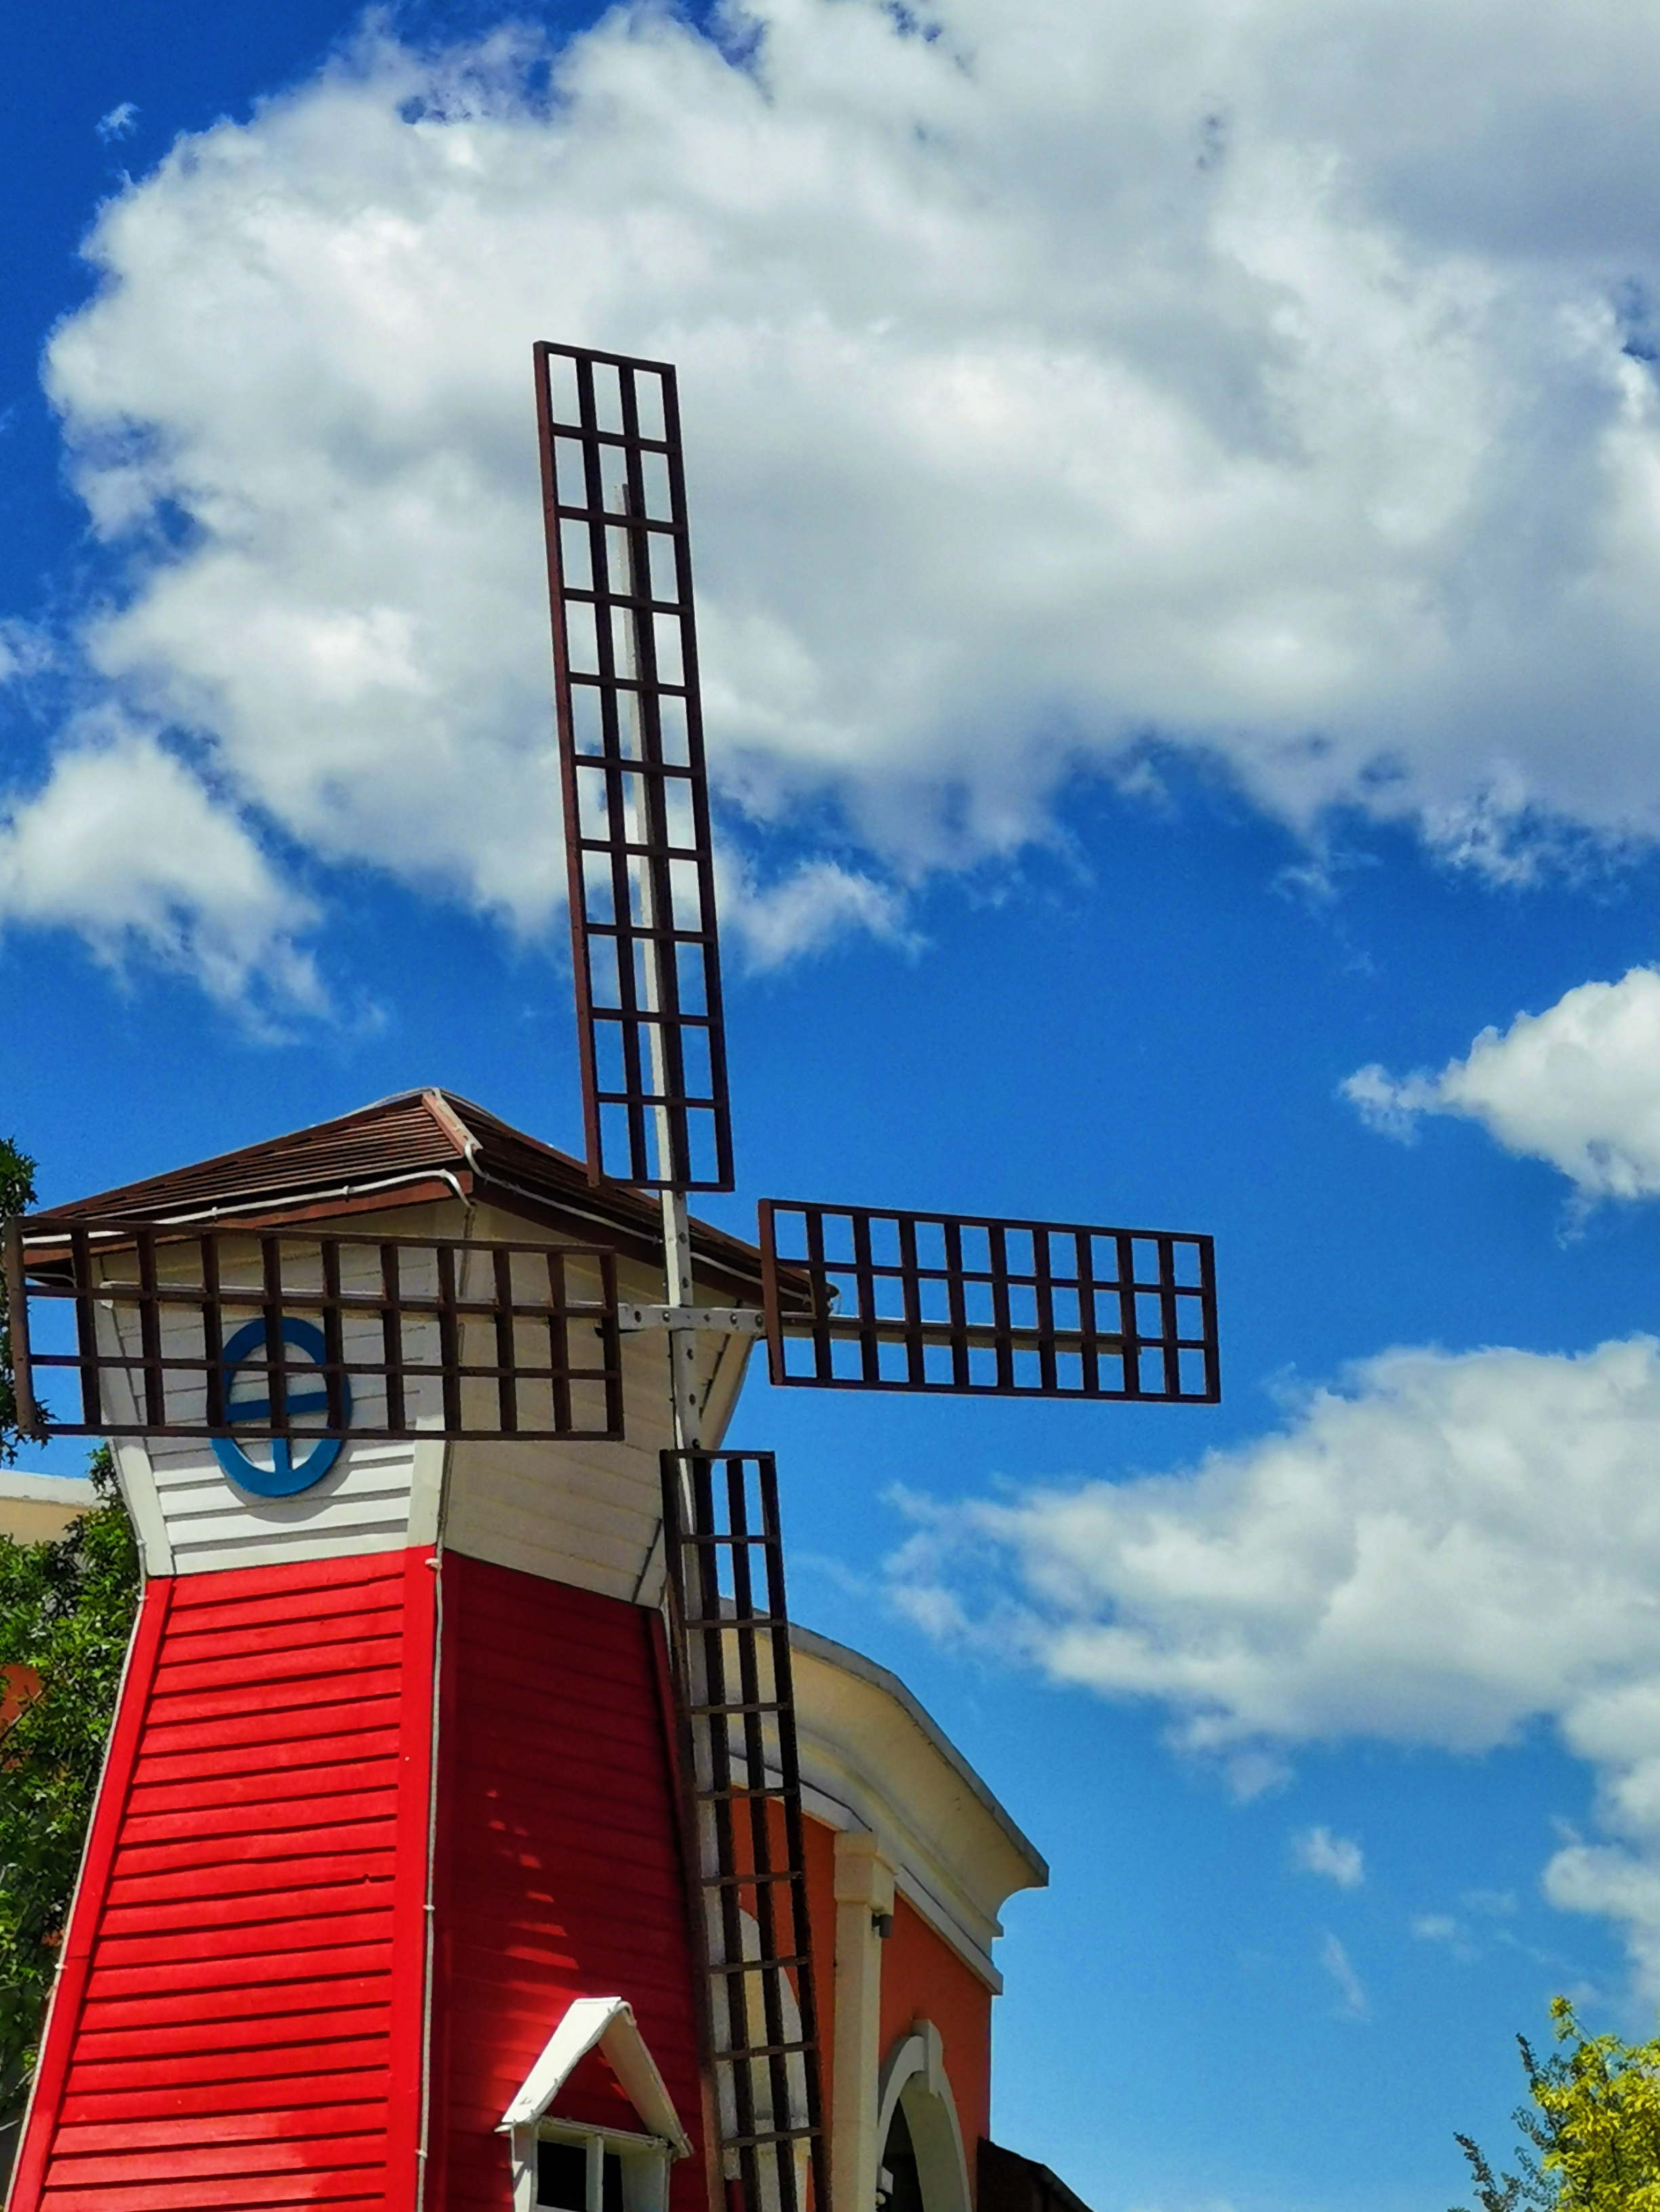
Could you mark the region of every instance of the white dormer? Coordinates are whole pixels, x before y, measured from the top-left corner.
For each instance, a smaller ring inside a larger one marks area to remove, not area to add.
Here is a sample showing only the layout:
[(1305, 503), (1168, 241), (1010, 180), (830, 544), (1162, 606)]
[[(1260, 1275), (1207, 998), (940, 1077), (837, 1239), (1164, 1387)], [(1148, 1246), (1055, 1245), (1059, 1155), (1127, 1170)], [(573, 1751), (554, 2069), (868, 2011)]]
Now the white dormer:
[[(621, 1997), (589, 1997), (572, 2002), (499, 2124), (511, 2142), (514, 2212), (666, 2212), (670, 2161), (690, 2154), (692, 2148), (629, 2005)], [(627, 2131), (559, 2118), (550, 2111), (580, 2062), (596, 2048), (605, 2060), (642, 2124), (639, 2132)]]

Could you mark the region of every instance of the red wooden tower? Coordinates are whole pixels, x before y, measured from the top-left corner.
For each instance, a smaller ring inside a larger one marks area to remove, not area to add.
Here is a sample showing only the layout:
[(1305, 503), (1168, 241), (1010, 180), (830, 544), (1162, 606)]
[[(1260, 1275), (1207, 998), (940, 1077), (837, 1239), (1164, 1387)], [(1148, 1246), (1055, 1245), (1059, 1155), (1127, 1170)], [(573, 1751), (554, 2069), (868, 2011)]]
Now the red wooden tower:
[[(684, 1852), (657, 1461), (669, 1434), (660, 1334), (620, 1338), (624, 1441), (350, 1440), (320, 1480), (287, 1497), (251, 1493), (201, 1437), (117, 1437), (119, 1471), (144, 1547), (145, 1592), (11, 2197), (12, 2212), (141, 2212), (300, 2204), (494, 2212), (567, 2201), (592, 2145), (597, 2178), (573, 2212), (705, 2211), (709, 2130), (700, 2038), (700, 1953)], [(868, 1664), (797, 1629), (793, 1652), (808, 1912), (837, 2205), (874, 2206), (879, 2154), (906, 2094), (923, 2153), (966, 2194), (976, 2143), (988, 2130), (991, 1942), (1004, 1895), (1045, 1877), (1041, 1859), (898, 1686)], [(289, 1264), (317, 1234), (423, 1254), (446, 1240), (587, 1249), (602, 1222), (623, 1301), (654, 1291), (656, 1209), (460, 1100), (431, 1090), (31, 1221), (27, 1261), (36, 1288), (72, 1271), (76, 1230), (95, 1220), (109, 1282), (137, 1281), (119, 1224), (161, 1224), (162, 1281), (210, 1220), (222, 1277), (260, 1280), (262, 1249), (279, 1233)], [(697, 1298), (715, 1307), (757, 1296), (758, 1251), (701, 1225), (691, 1233)], [(716, 1440), (739, 1385), (746, 1339), (700, 1332), (696, 1379), (706, 1435)], [(105, 1369), (103, 1417), (118, 1429), (143, 1418)], [(883, 2112), (884, 2059), (904, 2070)]]

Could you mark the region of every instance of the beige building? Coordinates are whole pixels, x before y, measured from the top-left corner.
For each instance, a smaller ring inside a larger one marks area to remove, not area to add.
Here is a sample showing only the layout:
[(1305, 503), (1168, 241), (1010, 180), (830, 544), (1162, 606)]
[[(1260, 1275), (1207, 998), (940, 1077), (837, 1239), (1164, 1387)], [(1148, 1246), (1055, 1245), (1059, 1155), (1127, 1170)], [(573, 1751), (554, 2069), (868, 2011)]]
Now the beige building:
[(0, 1535), (24, 1544), (58, 1539), (64, 1534), (74, 1519), (96, 1504), (96, 1492), (89, 1480), (27, 1472), (14, 1468), (0, 1468)]

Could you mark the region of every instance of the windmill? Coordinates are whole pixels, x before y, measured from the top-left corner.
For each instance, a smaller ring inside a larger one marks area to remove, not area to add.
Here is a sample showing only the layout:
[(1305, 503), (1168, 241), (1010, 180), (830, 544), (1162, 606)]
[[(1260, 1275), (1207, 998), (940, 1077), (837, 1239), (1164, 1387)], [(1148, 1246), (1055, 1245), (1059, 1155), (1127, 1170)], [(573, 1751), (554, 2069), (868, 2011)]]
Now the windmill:
[[(547, 343), (534, 351), (586, 1146), (586, 1170), (444, 1091), (419, 1094), (9, 1227), (3, 1255), (21, 1422), (38, 1433), (112, 1438), (152, 1571), (47, 2035), (15, 2203), (70, 2207), (83, 2181), (167, 2191), (161, 2146), (187, 2140), (208, 2181), (185, 2202), (228, 2204), (277, 2122), (187, 2054), (161, 2107), (129, 2083), (112, 2020), (137, 1986), (198, 1989), (214, 1942), (252, 1960), (220, 2012), (286, 1972), (295, 1907), (271, 1891), (271, 1936), (185, 1937), (143, 1886), (167, 1852), (247, 1858), (250, 1836), (223, 1845), (255, 1784), (178, 1750), (173, 1712), (239, 1745), (251, 1711), (289, 1768), (326, 1775), (329, 1806), (366, 1797), (357, 1765), (333, 1767), (290, 1661), (246, 1656), (350, 1638), (368, 1613), (386, 1621), (376, 1694), (398, 1704), (401, 1750), (379, 1748), (395, 1872), (365, 1873), (368, 1816), (354, 1814), (318, 1881), (340, 1913), (368, 1881), (389, 1881), (383, 1953), (350, 1911), (350, 1956), (386, 1979), (392, 2088), (328, 2107), (351, 2121), (281, 2118), (334, 2179), (303, 2197), (448, 2206), (435, 2078), (465, 2065), (463, 2008), (447, 2026), (434, 1997), (447, 1942), (500, 1958), (443, 1883), (444, 1761), (465, 1760), (477, 1664), (499, 1662), (493, 1605), (526, 1651), (550, 1591), (563, 1590), (560, 1652), (605, 1645), (644, 1742), (628, 1789), (656, 1790), (650, 1640), (665, 1616), (683, 1898), (663, 1905), (672, 1854), (654, 1858), (658, 1952), (684, 1951), (697, 2027), (709, 2212), (830, 2212), (831, 2201), (789, 1624), (774, 1457), (720, 1442), (749, 1351), (762, 1338), (781, 1387), (1158, 1402), (1213, 1402), (1219, 1394), (1212, 1243), (1204, 1235), (763, 1200), (755, 1248), (690, 1220), (688, 1196), (734, 1188), (712, 848), (676, 377), (670, 365)], [(624, 2002), (583, 1988), (499, 2119), (514, 2144), (514, 2204), (618, 2212), (663, 2203), (634, 2179), (648, 2136), (669, 2157), (691, 2144)], [(537, 2130), (594, 2051), (605, 2052), (647, 2130), (546, 2146)], [(361, 2183), (370, 2114), (418, 2175), (410, 2197)], [(230, 1688), (203, 1660), (225, 1636), (265, 1685), (221, 1711)], [(530, 1594), (472, 1565), (544, 1547)], [(362, 1656), (324, 1668), (321, 1703), (361, 1700)], [(215, 2043), (187, 1990), (177, 2051)], [(512, 1798), (514, 1766), (499, 1761), (478, 1787)], [(648, 1505), (635, 1483), (646, 1439), (657, 1455)], [(538, 1757), (562, 1738), (542, 1715)]]
[[(702, 1449), (691, 1347), (699, 1326), (765, 1333), (774, 1384), (840, 1389), (1214, 1403), (1219, 1394), (1213, 1249), (1208, 1236), (767, 1200), (758, 1207), (764, 1308), (717, 1316), (693, 1310), (686, 1195), (734, 1188), (714, 880), (677, 381), (672, 365), (544, 343), (534, 353), (587, 1167), (590, 1178), (661, 1194), (666, 1304), (630, 1311), (624, 1325), (666, 1332), (677, 1448), (665, 1455), (664, 1495), (680, 1712), (691, 1753), (697, 1863), (708, 1893), (710, 2018), (727, 2142), (736, 2149), (746, 2202), (797, 2212), (796, 2141), (810, 2143), (819, 2205), (824, 2189), (811, 1984), (799, 1931), (805, 1923), (775, 1472), (770, 1454), (715, 1455)], [(763, 1718), (781, 1745), (782, 1838), (768, 1826)], [(749, 1960), (760, 1969), (761, 2021), (734, 1996)], [(783, 2009), (792, 1974), (800, 2002), (800, 2034), (787, 2035)], [(757, 1907), (747, 1944), (737, 1901), (746, 1893)], [(790, 2063), (799, 2062), (805, 2094), (791, 2096)]]

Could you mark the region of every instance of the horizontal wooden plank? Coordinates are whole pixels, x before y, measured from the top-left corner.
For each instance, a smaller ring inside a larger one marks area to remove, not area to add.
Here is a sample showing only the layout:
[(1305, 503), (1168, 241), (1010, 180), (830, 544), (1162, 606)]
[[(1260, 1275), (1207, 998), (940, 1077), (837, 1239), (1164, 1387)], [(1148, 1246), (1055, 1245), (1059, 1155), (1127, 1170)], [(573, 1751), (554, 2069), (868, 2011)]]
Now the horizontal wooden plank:
[(375, 1558), (300, 1564), (286, 1568), (280, 1584), (272, 1585), (268, 1570), (231, 1571), (223, 1581), (202, 1585), (184, 1579), (175, 1593), (173, 1618), (181, 1632), (238, 1624), (256, 1617), (270, 1620), (286, 1617), (293, 1608), (303, 1607), (319, 1613), (330, 1610), (348, 1611), (376, 1586), (402, 1587), (403, 1563), (395, 1558)]
[(50, 2172), (41, 2200), (43, 2212), (195, 2212), (196, 2207), (212, 2207), (215, 2212), (267, 2212), (281, 2207), (320, 2205), (374, 2208), (374, 2212), (386, 2212), (382, 2168), (346, 2167), (337, 2170), (288, 2175), (240, 2177), (231, 2192), (221, 2178), (82, 2185), (68, 2175), (59, 2181)]
[(83, 2032), (77, 2040), (77, 2053), (88, 2064), (121, 2058), (141, 2048), (160, 2056), (180, 2057), (198, 2052), (211, 2059), (233, 2051), (251, 2051), (305, 2041), (321, 2052), (333, 2042), (356, 2040), (386, 2026), (388, 2013), (385, 2004), (328, 2012), (287, 2014), (238, 2023), (233, 2033), (222, 2022), (154, 2023), (138, 2031), (124, 2030), (104, 2035)]
[(157, 1483), (170, 1534), (177, 1530), (179, 1548), (222, 1542), (257, 1545), (280, 1556), (294, 1536), (331, 1535), (374, 1522), (395, 1522), (406, 1517), (410, 1470), (379, 1462), (349, 1465), (325, 1499), (304, 1512), (277, 1519), (242, 1506), (222, 1483), (217, 1489), (184, 1480)]
[(398, 1729), (384, 1728), (353, 1728), (284, 1743), (228, 1743), (211, 1746), (210, 1770), (204, 1775), (202, 1744), (163, 1754), (149, 1749), (139, 1761), (139, 1776), (144, 1783), (173, 1783), (201, 1775), (204, 1788), (222, 1774), (258, 1774), (266, 1767), (315, 1767), (350, 1760), (394, 1759), (398, 1754)]
[(347, 1453), (326, 1495), (300, 1512), (291, 1508), (277, 1516), (249, 1507), (216, 1471), (204, 1480), (199, 1468), (155, 1469), (159, 1502), (171, 1528), (210, 1534), (220, 1529), (279, 1547), (285, 1539), (338, 1529), (360, 1517), (366, 1502), (378, 1502), (385, 1507), (406, 1504), (410, 1486), (411, 1464), (409, 1457), (373, 1455), (361, 1449)]
[(331, 1644), (312, 1644), (286, 1651), (258, 1653), (251, 1657), (173, 1667), (152, 1687), (152, 1707), (171, 1711), (177, 1700), (215, 1694), (236, 1699), (266, 1684), (274, 1698), (285, 1685), (298, 1680), (349, 1680), (360, 1674), (374, 1675), (398, 1669), (403, 1642), (399, 1634), (370, 1636), (361, 1633)]
[(267, 1703), (243, 1711), (221, 1709), (205, 1717), (175, 1722), (152, 1717), (146, 1721), (145, 1755), (158, 1757), (313, 1739), (319, 1729), (337, 1733), (348, 1729), (385, 1726), (386, 1715), (398, 1710), (398, 1676), (391, 1669), (362, 1684), (350, 1679), (336, 1683), (323, 1680), (313, 1686), (314, 1696), (301, 1685), (286, 1686)]
[[(499, 1618), (488, 1624), (489, 1631), (478, 1650), (480, 1658), (498, 1647), (497, 1637), (521, 1637), (539, 1628), (543, 1656), (562, 1644), (581, 1644), (602, 1651), (613, 1651), (638, 1638), (642, 1623), (639, 1608), (623, 1609), (579, 1585), (549, 1585), (533, 1575), (513, 1574), (514, 1589), (498, 1587), (491, 1594), (500, 1599)], [(502, 1574), (500, 1569), (483, 1568), (469, 1576), (465, 1601), (482, 1620), (489, 1606), (479, 1574)]]
[(638, 1571), (654, 1538), (661, 1508), (644, 1500), (630, 1512), (617, 1500), (545, 1499), (518, 1509), (502, 1498), (470, 1495), (458, 1514), (460, 1535), (471, 1543), (494, 1542), (513, 1551), (587, 1562), (620, 1575)]
[(384, 2026), (379, 2033), (334, 2040), (323, 2053), (309, 2042), (222, 2053), (210, 2062), (201, 2054), (133, 2056), (92, 2062), (77, 2058), (69, 2077), (68, 2095), (91, 2100), (138, 2095), (154, 2096), (152, 2109), (162, 2109), (167, 2100), (192, 2096), (257, 2099), (271, 2093), (267, 2087), (289, 2080), (372, 2073), (388, 2078), (389, 2032)]
[(289, 1796), (206, 1806), (196, 1804), (185, 1792), (167, 1810), (143, 1814), (130, 1811), (122, 1829), (123, 1852), (214, 1838), (231, 1839), (246, 1835), (277, 1837), (313, 1825), (337, 1827), (350, 1822), (389, 1820), (396, 1815), (398, 1800), (395, 1781), (392, 1777), (380, 1788), (348, 1787), (336, 1793), (319, 1790), (313, 1785)]
[(143, 1995), (89, 1997), (82, 2008), (82, 2033), (107, 2033), (147, 2027), (282, 2017), (356, 2007), (390, 2005), (391, 1982), (388, 1963), (366, 1973), (331, 1973), (205, 1990), (186, 1990), (171, 1984)]
[[(117, 1878), (128, 1881), (161, 1876), (184, 1869), (229, 1865), (263, 1856), (271, 1866), (273, 1881), (287, 1879), (283, 1870), (296, 1856), (351, 1855), (388, 1848), (392, 1832), (392, 1815), (374, 1802), (389, 1792), (357, 1793), (356, 1796), (289, 1797), (260, 1805), (204, 1808), (209, 1815), (231, 1812), (230, 1820), (192, 1819), (189, 1823), (169, 1814), (148, 1817), (144, 1832), (123, 1848), (115, 1869)], [(317, 1805), (319, 1817), (308, 1826), (302, 1818), (307, 1804)], [(307, 1851), (307, 1837), (313, 1839), (314, 1849)]]
[(216, 2144), (256, 2144), (383, 2134), (386, 2124), (384, 2101), (374, 2100), (328, 2105), (325, 2116), (309, 2106), (217, 2113), (131, 2117), (120, 2122), (77, 2123), (64, 2118), (55, 2142), (55, 2153), (66, 2157), (107, 2154), (137, 2156), (170, 2149), (204, 2148)]
[[(469, 1948), (468, 1963), (472, 1971), (456, 1972), (451, 1978), (452, 1992), (467, 1991), (471, 2007), (488, 2006), (492, 2020), (520, 2015), (532, 2027), (548, 2018), (550, 1983), (577, 1980), (578, 1974), (550, 1972), (548, 1966), (517, 1947), (495, 1954), (494, 1967), (482, 1948)], [(687, 2012), (694, 2001), (690, 1976), (672, 1971), (672, 1961), (637, 1953), (605, 1960), (618, 1983), (626, 1982), (631, 1999), (644, 2009), (667, 2003), (678, 2013)]]
[(251, 1569), (268, 1572), (274, 1564), (285, 1567), (301, 1561), (327, 1564), (353, 1553), (367, 1556), (398, 1557), (409, 1547), (408, 1520), (400, 1518), (398, 1522), (349, 1534), (325, 1527), (303, 1539), (290, 1534), (275, 1553), (269, 1540), (257, 1544), (228, 1543), (220, 1547), (175, 1550), (175, 1572), (196, 1579), (216, 1578), (222, 1574)]
[[(640, 1576), (647, 1557), (643, 1551), (637, 1564), (621, 1571), (602, 1569), (552, 1550), (538, 1551), (510, 1547), (504, 1540), (493, 1545), (481, 1537), (473, 1548), (479, 1560), (536, 1577), (545, 1586), (555, 1584), (577, 1587), (619, 1603), (634, 1602)], [(447, 1550), (458, 1548), (451, 1544), (447, 1526)]]
[(244, 1856), (209, 1867), (183, 1867), (175, 1873), (153, 1869), (128, 1875), (119, 1857), (106, 1893), (106, 1910), (115, 1911), (146, 1902), (160, 1908), (174, 1900), (187, 1904), (193, 1899), (209, 1911), (223, 1900), (278, 1894), (356, 1881), (391, 1881), (393, 1871), (392, 1852), (387, 1841), (376, 1849), (365, 1844), (353, 1849), (285, 1856), (271, 1863)]
[(218, 1650), (232, 1657), (258, 1650), (278, 1650), (309, 1628), (349, 1633), (355, 1623), (376, 1634), (403, 1614), (403, 1563), (392, 1573), (380, 1573), (356, 1589), (330, 1591), (325, 1597), (294, 1586), (307, 1568), (294, 1568), (261, 1597), (248, 1597), (230, 1607), (216, 1601), (219, 1586), (216, 1583), (207, 1603), (184, 1607), (176, 1615), (167, 1644), (180, 1659), (206, 1659)]
[(281, 1660), (297, 1651), (324, 1651), (359, 1641), (374, 1643), (399, 1636), (404, 1614), (400, 1589), (385, 1602), (336, 1615), (302, 1612), (284, 1621), (252, 1621), (196, 1634), (182, 1633), (168, 1638), (163, 1674), (188, 1674), (196, 1669), (241, 1670), (268, 1660)]
[[(611, 1759), (590, 1765), (581, 1762), (574, 1748), (569, 1754), (569, 1787), (562, 1789), (558, 1774), (524, 1774), (515, 1792), (516, 1824), (527, 1837), (587, 1831), (596, 1835), (632, 1837), (660, 1846), (666, 1821), (675, 1817), (666, 1785), (654, 1790), (649, 1771), (642, 1774), (637, 1763), (623, 1761), (620, 1774)], [(479, 1836), (492, 1826), (489, 1803), (470, 1805), (463, 1832)], [(641, 1753), (659, 1748), (659, 1744), (642, 1744)]]
[[(170, 1929), (157, 1932), (135, 1929), (124, 1936), (105, 1931), (94, 1948), (92, 1969), (137, 1967), (207, 1959), (229, 1960), (269, 1959), (274, 1948), (269, 1933), (258, 1921), (227, 1929)], [(302, 1913), (282, 1923), (280, 1949), (298, 1954), (337, 1943), (390, 1944), (392, 1933), (392, 1899), (388, 1896), (347, 1912)]]
[(226, 1580), (193, 1584), (177, 1616), (176, 1633), (185, 1649), (204, 1637), (233, 1639), (283, 1630), (301, 1618), (318, 1621), (363, 1620), (400, 1610), (404, 1601), (403, 1563), (387, 1554), (338, 1561), (338, 1571), (350, 1572), (350, 1582), (319, 1583), (317, 1569), (300, 1563), (286, 1567), (279, 1581), (265, 1575), (240, 1597), (228, 1596)]
[[(550, 1913), (560, 1919), (575, 1914), (603, 1927), (639, 1914), (644, 1899), (629, 1890), (652, 1869), (652, 1855), (619, 1829), (615, 1837), (601, 1831), (579, 1848), (561, 1837), (556, 1881), (550, 1898)], [(469, 1838), (467, 1896), (457, 1899), (457, 1909), (471, 1919), (498, 1917), (514, 1898), (531, 1899), (510, 1844), (497, 1856), (488, 1851), (476, 1836)], [(651, 1893), (660, 1912), (672, 1910), (678, 1918), (679, 1902), (664, 1898)], [(626, 1883), (618, 1879), (624, 1869), (631, 1879)], [(663, 1858), (660, 1848), (655, 1864), (660, 1871)]]
[(350, 2105), (382, 2112), (391, 2078), (386, 2069), (357, 2068), (336, 2073), (319, 2072), (295, 2062), (293, 2072), (284, 2075), (277, 2067), (277, 2054), (265, 2053), (266, 2068), (258, 2075), (231, 2082), (171, 2084), (159, 2088), (149, 2083), (87, 2094), (77, 2092), (66, 2095), (60, 2113), (61, 2125), (125, 2129), (131, 2123), (240, 2124), (286, 2125), (285, 2115)]
[(511, 1738), (528, 1719), (561, 1745), (581, 1746), (594, 1757), (610, 1757), (613, 1763), (630, 1763), (637, 1752), (661, 1744), (662, 1730), (654, 1713), (642, 1706), (636, 1685), (620, 1684), (598, 1674), (579, 1683), (562, 1670), (551, 1672), (541, 1681), (526, 1671), (518, 1675), (505, 1667), (485, 1674), (480, 1683), (478, 1726), (498, 1741)]
[(404, 1655), (401, 1637), (356, 1637), (348, 1644), (316, 1644), (308, 1650), (259, 1653), (259, 1656), (220, 1666), (172, 1667), (150, 1693), (150, 1711), (157, 1723), (191, 1721), (216, 1708), (222, 1712), (257, 1712), (264, 1700), (274, 1708), (292, 1705), (292, 1690), (304, 1683), (356, 1683), (358, 1697), (372, 1697), (383, 1681), (396, 1681)]
[(282, 1948), (244, 1955), (227, 1955), (221, 1951), (184, 1960), (173, 1954), (118, 1965), (100, 1955), (94, 1962), (87, 1986), (89, 2001), (158, 1992), (158, 1966), (164, 1972), (166, 1990), (250, 1986), (313, 1978), (321, 1972), (351, 1973), (380, 1972), (389, 1965), (392, 1946), (384, 1940), (350, 1943), (329, 1942), (309, 1948)]
[(175, 1571), (193, 1576), (221, 1571), (216, 1563), (264, 1563), (273, 1568), (288, 1565), (298, 1547), (319, 1541), (342, 1547), (365, 1541), (387, 1553), (403, 1548), (407, 1540), (408, 1490), (402, 1483), (392, 1488), (361, 1484), (344, 1486), (334, 1496), (328, 1513), (305, 1522), (298, 1517), (277, 1529), (264, 1525), (258, 1517), (233, 1512), (211, 1514), (169, 1510), (170, 1501), (162, 1501), (175, 1551)]
[(288, 1756), (281, 1765), (232, 1771), (221, 1758), (206, 1769), (135, 1783), (128, 1800), (128, 1817), (149, 1820), (200, 1814), (204, 1818), (221, 1808), (279, 1808), (292, 1798), (316, 1798), (319, 1802), (359, 1790), (395, 1790), (399, 1761), (395, 1749), (367, 1759), (352, 1747), (360, 1739), (349, 1739), (346, 1751), (331, 1735), (309, 1745), (295, 1745), (295, 1752), (310, 1752), (310, 1756)]
[[(390, 1882), (354, 1881), (302, 1889), (297, 1892), (263, 1892), (249, 1897), (238, 1896), (159, 1905), (137, 1904), (106, 1908), (104, 1924), (112, 1936), (234, 1928), (265, 1924), (276, 1930), (290, 1919), (310, 1918), (337, 1910), (356, 1911), (379, 1901), (375, 1891), (390, 1899)], [(281, 1940), (274, 1931), (271, 1941)]]
[(54, 2147), (51, 2178), (67, 2187), (137, 2182), (166, 2176), (185, 2179), (210, 2176), (230, 2178), (383, 2167), (386, 2159), (385, 2124), (364, 2129), (343, 2129), (260, 2141), (228, 2141), (112, 2151), (81, 2152)]
[(389, 1743), (396, 1748), (397, 1698), (375, 1699), (372, 1708), (355, 1709), (348, 1705), (332, 1706), (312, 1735), (296, 1740), (290, 1716), (283, 1715), (281, 1726), (243, 1722), (222, 1731), (200, 1724), (168, 1732), (173, 1741), (147, 1742), (137, 1769), (142, 1782), (182, 1778), (191, 1772), (247, 1772), (250, 1759), (280, 1763), (290, 1748), (329, 1759), (353, 1755), (344, 1747), (350, 1738), (373, 1738), (359, 1756), (383, 1756)]

